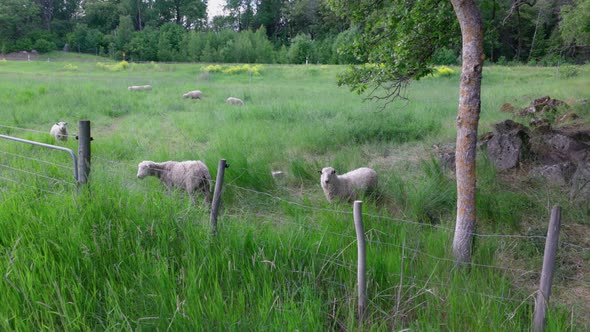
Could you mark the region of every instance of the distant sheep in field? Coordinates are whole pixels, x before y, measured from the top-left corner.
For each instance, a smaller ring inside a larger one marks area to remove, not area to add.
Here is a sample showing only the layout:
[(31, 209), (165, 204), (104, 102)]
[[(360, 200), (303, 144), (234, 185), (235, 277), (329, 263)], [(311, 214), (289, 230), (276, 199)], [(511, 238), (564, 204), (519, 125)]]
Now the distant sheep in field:
[(128, 89), (130, 91), (148, 91), (152, 90), (152, 86), (150, 85), (145, 85), (141, 86), (129, 86)]
[(202, 92), (199, 90), (192, 90), (194, 91), (190, 91), (184, 94), (183, 93), (183, 98), (200, 99), (198, 100), (202, 99)]
[(163, 162), (143, 161), (139, 163), (137, 176), (140, 180), (147, 176), (156, 176), (170, 191), (175, 187), (187, 191), (193, 202), (196, 202), (195, 192), (200, 190), (205, 196), (206, 202), (211, 203), (211, 194), (210, 192), (212, 180), (208, 168), (202, 161), (196, 160), (189, 161), (169, 161)]
[(243, 106), (244, 104), (244, 103), (241, 99), (233, 97), (230, 97), (226, 99), (226, 103), (232, 105), (238, 105)]
[(61, 141), (67, 141), (69, 135), (66, 122), (56, 122), (58, 123), (54, 124), (50, 130), (50, 135), (52, 135), (56, 140)]
[(377, 189), (377, 174), (373, 169), (366, 167), (356, 169), (342, 175), (338, 175), (335, 169), (331, 167), (325, 167), (320, 171), (321, 175), (321, 185), (327, 200), (332, 203), (336, 200), (341, 200), (351, 202), (357, 199), (358, 195), (372, 191)]

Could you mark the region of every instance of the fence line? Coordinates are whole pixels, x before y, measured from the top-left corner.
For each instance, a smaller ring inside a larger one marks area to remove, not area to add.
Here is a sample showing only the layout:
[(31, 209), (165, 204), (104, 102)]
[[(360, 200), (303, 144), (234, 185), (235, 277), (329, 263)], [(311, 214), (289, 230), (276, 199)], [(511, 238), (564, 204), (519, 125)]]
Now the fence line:
[(48, 161), (36, 158), (33, 158), (18, 154), (16, 154), (2, 150), (0, 150), (0, 153), (7, 155), (11, 155), (11, 156), (15, 157), (32, 161), (34, 161), (45, 164), (66, 169), (72, 169), (71, 165), (53, 163)]
[(15, 183), (19, 185), (31, 188), (48, 193), (49, 193), (57, 195), (65, 195), (62, 193), (53, 191), (40, 188), (37, 186), (35, 186), (20, 182), (13, 179), (8, 178), (1, 176), (0, 175), (0, 179), (2, 179), (2, 180)]
[[(299, 207), (306, 210), (335, 213), (347, 215), (352, 215), (352, 211), (346, 211), (320, 207), (316, 207), (304, 204), (279, 197), (270, 193), (247, 188), (234, 184), (237, 179), (236, 177), (224, 185), (229, 186), (246, 192), (268, 197), (268, 198), (291, 205)], [(452, 228), (444, 227), (444, 226), (427, 223), (423, 223), (414, 221), (397, 218), (393, 218), (369, 213), (364, 213), (363, 216), (394, 222), (399, 222), (407, 224), (433, 228), (449, 232), (451, 234), (456, 231)], [(473, 237), (488, 238), (519, 239), (536, 239), (545, 240), (547, 236), (541, 235), (502, 234), (488, 234), (472, 233)], [(133, 169), (136, 169), (137, 165), (118, 161), (112, 161), (108, 159), (98, 157), (97, 159), (112, 164), (126, 166)], [(590, 251), (590, 247), (586, 247), (571, 243), (566, 242), (562, 242), (561, 245), (576, 248), (582, 251)], [(232, 171), (239, 169), (243, 170), (244, 172), (248, 169), (243, 168), (234, 168), (232, 165)], [(215, 184), (215, 179), (212, 179), (212, 184)]]
[[(352, 215), (352, 211), (345, 211), (311, 206), (285, 199), (274, 195), (270, 193), (263, 192), (239, 186), (233, 183), (239, 179), (241, 175), (239, 175), (226, 184), (226, 186), (234, 187), (247, 192), (266, 196), (273, 199), (308, 210), (319, 211)], [(367, 213), (363, 215), (372, 218), (395, 222), (399, 222), (414, 225), (439, 229), (447, 232), (454, 233), (454, 229), (435, 224), (425, 223), (389, 217)], [(471, 233), (475, 237), (485, 238), (530, 239), (546, 239), (546, 236), (540, 235), (499, 234), (487, 234)], [(2, 151), (4, 153), (19, 157), (46, 163), (58, 167), (69, 168), (69, 167), (45, 161), (35, 158), (31, 158)], [(136, 165), (129, 164), (124, 162), (114, 161), (98, 157), (97, 159), (111, 164), (126, 165), (130, 168), (136, 168)], [(583, 251), (590, 251), (590, 247), (586, 247), (578, 245), (572, 243), (562, 242), (562, 245), (574, 248)], [(48, 134), (47, 132), (40, 131), (12, 126), (0, 125), (1, 127)], [(233, 170), (242, 170), (244, 174), (251, 170), (246, 168), (233, 168)], [(216, 180), (212, 180), (213, 185)]]
[(52, 180), (58, 183), (70, 184), (75, 185), (73, 184), (61, 179), (55, 178), (38, 173), (27, 171), (9, 166), (4, 164), (0, 164), (0, 167), (6, 168), (15, 171), (27, 174), (32, 175), (43, 178), (48, 180)]
[[(348, 211), (312, 206), (282, 198), (267, 192), (263, 192), (233, 184), (240, 176), (225, 184), (227, 186), (235, 188), (239, 190), (267, 197), (276, 201), (295, 206), (305, 210), (334, 213), (352, 216), (352, 210)], [(425, 223), (397, 218), (393, 218), (364, 212), (363, 216), (393, 222), (398, 222), (411, 225), (434, 228), (451, 233), (455, 233), (454, 229), (435, 224)], [(547, 236), (541, 235), (502, 234), (488, 234), (472, 233), (473, 237), (488, 238), (515, 239), (538, 239), (545, 240)], [(93, 157), (93, 159), (114, 165), (118, 165), (127, 167), (131, 169), (136, 169), (137, 165), (126, 162), (116, 161), (99, 157)], [(575, 248), (583, 252), (590, 251), (590, 247), (586, 247), (568, 242), (562, 242), (560, 245)], [(55, 164), (55, 166), (70, 168), (64, 165)], [(42, 160), (34, 158), (28, 158), (42, 162)], [(215, 179), (212, 179), (211, 183), (215, 184)], [(245, 173), (248, 169), (241, 168)], [(232, 166), (234, 172), (237, 169)], [(343, 234), (334, 233), (341, 236)], [(522, 269), (521, 272), (527, 272)], [(388, 245), (396, 245), (391, 243)], [(48, 162), (46, 163), (53, 164)]]

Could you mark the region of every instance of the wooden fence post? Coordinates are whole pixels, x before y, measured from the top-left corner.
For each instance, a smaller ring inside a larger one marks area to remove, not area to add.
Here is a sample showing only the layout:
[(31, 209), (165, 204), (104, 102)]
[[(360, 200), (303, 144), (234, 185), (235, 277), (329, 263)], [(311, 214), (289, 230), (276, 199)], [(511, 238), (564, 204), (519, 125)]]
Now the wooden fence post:
[(229, 167), (225, 159), (220, 159), (218, 164), (218, 168), (217, 172), (216, 181), (211, 209), (210, 216), (210, 220), (212, 227), (213, 234), (217, 234), (217, 221), (218, 211), (220, 204), (221, 194), (224, 175), (225, 168)]
[(551, 217), (547, 233), (546, 242), (544, 252), (544, 256), (539, 289), (536, 295), (533, 328), (533, 332), (541, 332), (544, 330), (546, 318), (546, 312), (549, 300), (557, 250), (560, 227), (561, 219), (561, 208), (558, 206), (554, 206), (552, 210)]
[(358, 294), (358, 307), (359, 323), (363, 323), (365, 317), (366, 309), (366, 252), (364, 228), (362, 220), (362, 201), (356, 200), (353, 205), (353, 214), (356, 233), (357, 241), (357, 272)]
[(86, 184), (90, 173), (91, 165), (91, 141), (90, 120), (78, 120), (78, 137), (77, 135), (78, 142), (78, 184)]

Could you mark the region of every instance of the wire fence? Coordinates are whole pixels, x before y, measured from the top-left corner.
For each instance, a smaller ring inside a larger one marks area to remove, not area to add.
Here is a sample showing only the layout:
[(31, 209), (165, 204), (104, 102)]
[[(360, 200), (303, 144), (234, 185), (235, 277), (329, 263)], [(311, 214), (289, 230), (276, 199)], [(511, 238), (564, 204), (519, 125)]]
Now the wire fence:
[[(3, 157), (0, 161), (0, 182), (10, 183), (56, 195), (65, 195), (64, 187), (76, 187), (74, 183), (65, 179), (70, 166), (32, 155), (30, 151), (8, 151), (1, 148), (0, 153)], [(373, 212), (362, 214), (372, 226), (365, 232), (368, 247), (396, 250), (415, 260), (431, 260), (452, 266), (456, 261), (447, 256), (430, 253), (421, 248), (381, 239), (382, 232), (375, 225), (382, 223), (412, 226), (427, 228), (442, 232), (450, 239), (454, 233), (454, 229), (443, 225), (391, 217)], [(253, 195), (269, 201), (266, 208), (273, 208), (280, 204), (291, 206), (308, 214), (311, 219), (315, 213), (322, 214), (326, 213), (341, 215), (343, 219), (352, 220), (353, 211), (326, 207), (322, 202), (306, 202), (294, 199), (292, 195), (281, 196), (274, 192), (267, 192), (241, 186), (236, 183), (242, 172), (252, 172), (245, 169), (229, 168), (238, 175), (225, 184), (224, 188), (243, 200), (250, 199)], [(254, 212), (256, 217), (262, 217), (272, 220), (280, 219), (280, 223), (303, 229), (310, 233), (337, 237), (347, 244), (340, 252), (329, 254), (315, 252), (316, 258), (331, 266), (336, 266), (354, 273), (357, 266), (342, 258), (342, 252), (356, 242), (356, 236), (351, 233), (338, 232), (320, 223), (309, 223), (292, 221), (286, 218), (281, 218), (281, 211), (275, 213), (263, 212)], [(523, 303), (532, 300), (532, 294), (524, 298), (508, 294), (500, 296), (465, 288), (458, 288), (450, 282), (420, 278), (409, 271), (403, 273), (385, 272), (389, 277), (420, 285), (425, 289), (429, 287), (452, 288), (459, 291), (500, 301)], [(106, 168), (114, 175), (122, 175), (134, 177), (137, 170), (137, 164), (123, 161), (118, 161), (94, 155), (93, 166)], [(540, 278), (541, 272), (499, 265), (490, 265), (469, 261), (468, 265), (473, 269), (486, 269), (500, 274), (509, 273), (524, 278)], [(509, 234), (490, 234), (472, 233), (475, 238), (514, 242), (525, 241), (545, 241), (547, 236), (539, 235)], [(63, 179), (48, 171), (43, 172), (33, 169), (23, 169), (23, 162), (11, 164), (15, 160), (23, 160), (30, 164), (38, 163), (45, 168), (58, 168), (64, 175)], [(585, 254), (590, 252), (590, 247), (562, 241), (561, 246), (570, 248)], [(244, 211), (240, 210), (233, 214), (231, 209), (226, 209), (224, 216), (244, 218)], [(42, 132), (24, 128), (0, 125), (0, 127), (23, 131)], [(309, 248), (295, 248), (289, 249), (310, 255)], [(52, 184), (45, 187), (39, 187), (39, 179)], [(273, 260), (266, 260), (266, 264), (274, 264)], [(305, 271), (293, 271), (293, 273), (310, 273)], [(564, 279), (575, 280), (580, 279), (567, 277)], [(337, 287), (348, 287), (345, 283)], [(36, 178), (36, 182), (27, 179)], [(269, 177), (268, 173), (260, 176)], [(405, 287), (412, 287), (407, 283)]]

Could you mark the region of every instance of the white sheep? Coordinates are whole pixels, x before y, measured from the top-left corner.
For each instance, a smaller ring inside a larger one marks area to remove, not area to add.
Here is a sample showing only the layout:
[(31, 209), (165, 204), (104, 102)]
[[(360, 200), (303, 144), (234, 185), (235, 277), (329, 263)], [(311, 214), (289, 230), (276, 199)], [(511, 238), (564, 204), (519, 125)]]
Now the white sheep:
[(194, 91), (190, 91), (184, 94), (183, 93), (183, 98), (200, 99), (202, 98), (202, 92), (199, 90), (192, 90)]
[(52, 135), (56, 140), (61, 141), (67, 141), (69, 135), (66, 122), (57, 122), (51, 127), (50, 131), (50, 135)]
[(128, 89), (130, 91), (147, 91), (152, 90), (152, 86), (150, 85), (145, 85), (141, 86), (129, 86)]
[(232, 105), (238, 105), (243, 106), (244, 104), (244, 103), (241, 99), (233, 97), (230, 97), (226, 99), (226, 103)]
[(211, 195), (210, 190), (212, 180), (208, 168), (202, 161), (196, 160), (188, 161), (169, 161), (163, 162), (143, 161), (139, 163), (137, 176), (140, 180), (147, 176), (156, 176), (170, 191), (175, 187), (187, 191), (194, 203), (195, 201), (195, 191), (201, 191), (205, 196), (206, 202), (211, 203)]
[(331, 203), (338, 199), (350, 202), (354, 201), (359, 195), (377, 189), (377, 173), (372, 169), (367, 167), (358, 168), (342, 175), (338, 175), (335, 169), (331, 167), (325, 167), (320, 171), (321, 175), (321, 185), (327, 200)]

